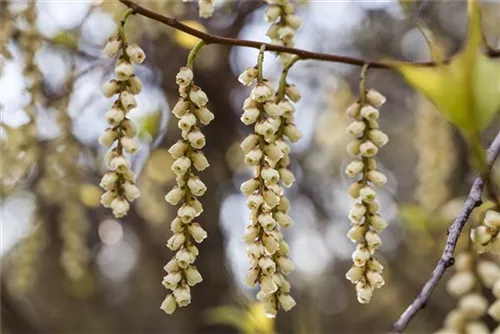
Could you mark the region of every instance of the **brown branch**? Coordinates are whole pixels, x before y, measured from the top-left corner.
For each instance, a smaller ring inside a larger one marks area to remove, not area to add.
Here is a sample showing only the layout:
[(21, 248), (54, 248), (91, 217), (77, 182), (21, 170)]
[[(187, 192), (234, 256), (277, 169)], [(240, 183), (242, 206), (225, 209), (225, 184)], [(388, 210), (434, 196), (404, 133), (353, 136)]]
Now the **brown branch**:
[[(419, 311), (424, 308), (430, 296), (444, 274), (448, 267), (452, 266), (454, 262), (454, 251), (461, 233), (473, 209), (481, 204), (481, 196), (484, 186), (484, 182), (481, 177), (477, 177), (474, 182), (467, 198), (459, 214), (453, 223), (449, 228), (449, 233), (443, 253), (430, 278), (425, 284), (421, 291), (413, 302), (408, 307), (393, 326), (393, 333), (402, 333), (408, 324)], [(490, 169), (500, 152), (500, 132), (494, 140), (488, 149), (488, 170)]]
[[(118, 0), (122, 3), (133, 10), (133, 14), (139, 14), (183, 32), (201, 39), (207, 44), (215, 44), (237, 46), (259, 49), (265, 44), (266, 51), (271, 51), (289, 53), (299, 56), (303, 60), (312, 59), (322, 61), (341, 63), (357, 66), (362, 66), (366, 64), (371, 68), (383, 68), (388, 69), (393, 68), (395, 64), (400, 64), (400, 61), (377, 61), (351, 57), (309, 51), (301, 49), (293, 48), (255, 41), (232, 38), (218, 36), (201, 31), (188, 26), (171, 17), (164, 16), (155, 12), (149, 10), (143, 7), (131, 0)], [(422, 66), (435, 66), (436, 62), (411, 62), (412, 64)], [(487, 54), (491, 57), (500, 57), (500, 50), (488, 50)]]

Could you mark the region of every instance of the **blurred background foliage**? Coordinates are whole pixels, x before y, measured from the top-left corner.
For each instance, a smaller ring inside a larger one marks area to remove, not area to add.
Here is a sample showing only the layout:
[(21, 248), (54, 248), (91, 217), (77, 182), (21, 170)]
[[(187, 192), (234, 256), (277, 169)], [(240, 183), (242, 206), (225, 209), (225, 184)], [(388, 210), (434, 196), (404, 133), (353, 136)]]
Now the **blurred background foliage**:
[[(212, 167), (201, 174), (209, 190), (202, 199), (205, 210), (200, 221), (210, 236), (200, 247), (199, 269), (205, 280), (193, 290), (193, 304), (168, 317), (158, 308), (166, 292), (161, 284), (164, 265), (172, 254), (165, 246), (174, 212), (163, 197), (175, 181), (167, 148), (180, 136), (169, 111), (177, 99), (175, 74), (185, 63), (188, 51), (197, 42), (194, 38), (136, 15), (129, 20), (126, 33), (146, 51), (147, 61), (137, 70), (146, 87), (138, 98), (139, 107), (130, 114), (140, 128), (141, 149), (133, 162), (142, 194), (126, 218), (117, 220), (98, 203), (102, 191), (97, 187), (105, 151), (96, 140), (105, 127), (104, 114), (111, 102), (100, 95), (100, 86), (112, 76), (113, 62), (100, 51), (115, 28), (114, 22), (124, 8), (116, 1), (60, 2), (35, 2), (37, 36), (43, 43), (33, 51), (43, 77), (40, 102), (34, 109), (35, 123), (29, 121), (26, 79), (33, 74), (26, 71), (26, 32), (15, 27), (24, 24), (10, 15), (1, 1), (3, 59), (1, 80), (2, 198), (2, 265), (1, 324), (3, 333), (383, 333), (414, 298), (439, 259), (446, 237), (446, 228), (456, 215), (474, 176), (467, 163), (467, 147), (457, 133), (426, 99), (412, 91), (395, 71), (371, 70), (366, 83), (389, 97), (381, 113), (381, 126), (392, 139), (379, 155), (382, 169), (389, 177), (388, 186), (381, 195), (381, 215), (391, 223), (383, 235), (382, 259), (387, 283), (369, 305), (358, 305), (352, 285), (344, 277), (354, 247), (345, 236), (349, 228), (347, 215), (352, 204), (346, 193), (349, 182), (342, 172), (349, 160), (346, 153), (345, 110), (355, 99), (359, 69), (352, 66), (305, 61), (294, 66), (288, 78), (299, 87), (304, 97), (297, 107), (297, 124), (306, 136), (294, 148), (292, 167), (298, 181), (290, 190), (294, 227), (286, 233), (297, 269), (290, 277), (298, 307), (274, 320), (264, 318), (262, 307), (253, 298), (254, 292), (241, 282), (248, 266), (242, 235), (248, 220), (244, 198), (239, 192), (239, 184), (247, 178), (250, 171), (243, 165), (239, 142), (248, 130), (239, 121), (241, 105), (248, 92), (235, 79), (244, 68), (254, 65), (257, 51), (216, 45), (203, 48), (195, 63), (196, 80), (209, 97), (216, 120), (206, 129), (207, 143), (206, 152)], [(418, 25), (424, 25), (434, 36), (434, 46), (448, 56), (457, 52), (465, 41), (467, 13), (465, 1), (336, 2), (298, 1), (298, 13), (305, 23), (296, 37), (298, 48), (367, 58), (424, 61), (431, 56)], [(137, 1), (156, 12), (175, 17), (194, 28), (223, 36), (267, 41), (262, 1), (218, 1), (214, 18), (198, 21), (196, 5), (179, 1)], [(408, 332), (427, 333), (438, 329), (454, 302), (440, 285), (425, 308), (412, 323)], [(481, 2), (484, 33), (490, 45), (500, 49), (500, 3)], [(267, 57), (265, 64), (266, 76), (277, 79), (280, 70), (278, 58)], [(491, 140), (494, 132), (489, 128), (482, 139), (485, 144)], [(500, 168), (494, 167), (494, 178), (500, 183)], [(35, 126), (40, 138), (29, 135)]]

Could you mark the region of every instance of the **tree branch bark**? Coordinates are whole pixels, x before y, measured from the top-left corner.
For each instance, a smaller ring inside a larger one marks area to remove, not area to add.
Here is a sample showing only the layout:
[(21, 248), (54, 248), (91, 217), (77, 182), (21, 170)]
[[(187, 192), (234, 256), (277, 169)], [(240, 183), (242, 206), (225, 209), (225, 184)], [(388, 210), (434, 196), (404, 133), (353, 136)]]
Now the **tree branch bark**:
[[(474, 182), (467, 198), (459, 214), (453, 223), (449, 228), (447, 241), (442, 255), (438, 263), (432, 273), (430, 278), (425, 284), (421, 291), (412, 303), (408, 307), (400, 317), (393, 325), (393, 333), (402, 333), (412, 319), (420, 310), (424, 308), (433, 291), (441, 279), (448, 267), (454, 265), (454, 253), (458, 240), (465, 225), (473, 209), (481, 204), (481, 197), (485, 183), (481, 177), (477, 177)], [(500, 152), (500, 132), (496, 137), (488, 149), (488, 168), (490, 169)]]
[[(183, 32), (201, 39), (207, 44), (215, 44), (237, 46), (259, 49), (264, 44), (267, 51), (273, 51), (293, 54), (298, 56), (303, 60), (312, 59), (322, 61), (341, 63), (357, 66), (362, 66), (367, 64), (369, 68), (378, 68), (391, 69), (397, 64), (405, 63), (400, 61), (378, 61), (352, 57), (343, 56), (332, 54), (314, 52), (301, 49), (293, 48), (255, 41), (224, 37), (206, 33), (188, 26), (171, 17), (164, 16), (155, 12), (149, 10), (143, 7), (131, 0), (118, 0), (122, 3), (133, 10), (133, 14), (139, 14)], [(487, 53), (491, 58), (500, 57), (500, 50), (493, 50), (488, 48)], [(422, 66), (436, 66), (436, 62), (411, 62), (411, 64)]]

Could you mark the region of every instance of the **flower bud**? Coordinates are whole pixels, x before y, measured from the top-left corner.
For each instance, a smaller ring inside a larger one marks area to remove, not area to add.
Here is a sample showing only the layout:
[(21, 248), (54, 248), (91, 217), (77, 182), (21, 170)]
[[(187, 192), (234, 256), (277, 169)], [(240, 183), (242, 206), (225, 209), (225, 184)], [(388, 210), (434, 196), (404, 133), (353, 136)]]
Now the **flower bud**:
[(268, 101), (264, 103), (264, 109), (267, 114), (271, 117), (275, 118), (281, 116), (282, 110), (278, 107), (276, 103)]
[(365, 122), (361, 121), (352, 121), (347, 128), (347, 132), (353, 136), (356, 137), (360, 137), (363, 135), (365, 128), (366, 130), (366, 126)]
[(120, 93), (120, 102), (125, 110), (129, 111), (137, 106), (137, 103), (135, 98), (133, 94), (125, 90)]
[(170, 250), (175, 251), (179, 249), (185, 243), (186, 239), (186, 237), (184, 233), (174, 233), (174, 234), (167, 242), (167, 246)]
[(137, 134), (137, 127), (130, 119), (126, 119), (121, 122), (121, 128), (126, 136), (130, 138), (134, 138)]
[(190, 286), (193, 286), (203, 281), (201, 274), (199, 272), (195, 266), (189, 266), (184, 272), (185, 276), (187, 281)]
[(500, 299), (498, 299), (489, 307), (488, 312), (489, 315), (498, 322), (499, 320), (500, 322)]
[(356, 249), (353, 253), (352, 256), (353, 264), (359, 267), (363, 266), (370, 258), (371, 256), (370, 252), (365, 248), (358, 245)]
[(350, 156), (355, 157), (357, 157), (360, 153), (360, 148), (361, 142), (359, 139), (355, 139), (348, 143), (347, 148), (347, 152)]
[(203, 152), (199, 151), (195, 151), (195, 152), (191, 154), (191, 158), (194, 166), (198, 171), (202, 171), (208, 167), (209, 165), (208, 161), (204, 155)]
[(256, 122), (260, 115), (260, 113), (259, 109), (255, 108), (253, 108), (245, 110), (241, 117), (241, 121), (246, 125), (248, 125), (252, 124)]
[(202, 124), (207, 125), (214, 119), (214, 115), (208, 108), (204, 107), (200, 108), (195, 108), (194, 112), (196, 116), (200, 121)]
[[(240, 146), (243, 151), (245, 154), (247, 153), (259, 144), (259, 139), (258, 135), (254, 134), (251, 134), (245, 138), (242, 142)], [(266, 150), (266, 155), (268, 155), (267, 151)]]
[(178, 127), (183, 130), (185, 131), (189, 131), (196, 123), (196, 118), (194, 114), (190, 113), (185, 113), (180, 119), (178, 123)]
[(381, 288), (385, 283), (383, 278), (380, 274), (380, 273), (373, 271), (369, 271), (366, 273), (366, 277), (370, 285), (374, 288)]
[(358, 301), (359, 303), (364, 304), (369, 303), (371, 299), (373, 292), (372, 288), (363, 280), (360, 280), (356, 285), (356, 289)]
[(245, 233), (243, 237), (243, 240), (248, 244), (249, 244), (255, 241), (255, 239), (260, 233), (260, 229), (252, 225), (248, 226)]
[(372, 251), (378, 248), (382, 245), (382, 242), (380, 238), (377, 233), (372, 231), (368, 231), (365, 235), (365, 240), (370, 250), (372, 250)]
[(470, 318), (476, 318), (480, 317), (485, 314), (488, 306), (488, 302), (483, 296), (476, 293), (472, 293), (465, 296), (460, 299), (459, 304), (459, 308)]
[(488, 210), (485, 215), (484, 220), (484, 224), (489, 227), (495, 229), (500, 229), (500, 213), (496, 211), (492, 210)]
[(264, 191), (263, 195), (264, 199), (264, 203), (267, 208), (272, 209), (279, 204), (280, 198), (276, 193), (270, 190), (266, 190), (268, 191)]
[(126, 182), (124, 182), (122, 186), (123, 186), (124, 194), (127, 199), (127, 200), (131, 202), (140, 197), (141, 194), (140, 191), (132, 182), (128, 181)]
[(109, 57), (112, 58), (116, 57), (120, 49), (122, 44), (120, 39), (116, 36), (110, 38), (106, 44), (104, 50), (105, 54)]
[(117, 126), (123, 119), (124, 121), (125, 116), (124, 112), (119, 108), (114, 106), (106, 112), (105, 117), (109, 125), (113, 126)]
[(179, 100), (176, 104), (172, 110), (172, 112), (177, 118), (181, 118), (182, 116), (186, 114), (186, 113), (189, 109), (189, 101), (183, 100), (184, 99), (179, 99)]
[(118, 135), (114, 128), (107, 128), (103, 134), (99, 137), (99, 143), (104, 146), (106, 147), (110, 147), (114, 142), (116, 140)]
[(373, 106), (377, 108), (381, 107), (386, 101), (386, 98), (382, 94), (377, 91), (373, 89), (369, 89), (366, 94), (366, 97), (369, 103)]
[(177, 303), (173, 295), (171, 294), (170, 293), (162, 303), (160, 308), (166, 313), (168, 314), (172, 314), (175, 312), (177, 305)]
[(273, 280), (272, 277), (267, 275), (264, 275), (260, 277), (260, 281), (261, 291), (265, 294), (270, 295), (268, 294), (272, 294), (277, 291), (278, 288), (276, 284)]
[(118, 93), (119, 93), (121, 88), (119, 83), (115, 80), (112, 80), (102, 85), (102, 89), (101, 87), (104, 96), (108, 98), (109, 98)]
[(105, 173), (102, 178), (99, 185), (102, 188), (106, 190), (110, 190), (114, 188), (115, 184), (117, 181), (119, 177), (118, 174), (112, 171)]
[(178, 175), (184, 175), (191, 166), (191, 160), (188, 158), (183, 156), (179, 158), (172, 164), (172, 169), (175, 174)]
[(360, 160), (353, 160), (346, 168), (345, 173), (350, 177), (354, 177), (361, 173), (362, 172), (364, 167), (364, 163)]
[(245, 155), (244, 161), (246, 165), (251, 167), (254, 166), (258, 165), (262, 156), (263, 155), (261, 150), (259, 148), (255, 148), (253, 149)]
[(251, 179), (241, 184), (240, 189), (245, 196), (249, 196), (250, 195), (258, 189), (260, 185), (259, 181), (256, 179)]
[(351, 266), (351, 267), (346, 274), (346, 278), (353, 283), (356, 283), (360, 281), (364, 274), (364, 269), (361, 267), (355, 266)]
[(252, 99), (258, 102), (258, 103), (262, 103), (266, 101), (272, 97), (273, 93), (273, 92), (269, 87), (264, 84), (258, 84), (252, 89), (251, 94)]
[(117, 63), (115, 67), (115, 74), (118, 79), (118, 80), (123, 81), (128, 79), (134, 72), (133, 66), (130, 62), (120, 59)]
[(188, 225), (188, 230), (190, 234), (197, 243), (201, 243), (207, 236), (207, 232), (201, 227), (199, 223), (192, 223)]
[(278, 256), (277, 258), (277, 262), (278, 266), (285, 275), (287, 275), (295, 269), (295, 267), (293, 263), (289, 258), (282, 256)]
[(266, 256), (263, 256), (259, 259), (258, 264), (261, 269), (262, 274), (271, 276), (275, 271), (276, 273), (276, 263), (270, 258)]
[(257, 78), (258, 72), (257, 68), (253, 67), (249, 68), (248, 68), (239, 76), (238, 81), (245, 86), (248, 86)]
[(371, 187), (367, 186), (366, 186), (361, 189), (360, 190), (360, 195), (363, 201), (369, 203), (374, 202), (376, 196), (376, 192)]
[(453, 275), (448, 281), (446, 287), (448, 292), (453, 296), (458, 297), (463, 295), (471, 291), (476, 283), (476, 279), (473, 273), (469, 271), (462, 272), (458, 272)]
[(130, 206), (128, 201), (121, 197), (116, 197), (112, 202), (110, 207), (111, 207), (113, 213), (116, 218), (120, 218), (125, 216), (128, 213)]
[(346, 112), (347, 116), (353, 119), (357, 117), (359, 115), (361, 106), (357, 102), (348, 107), (348, 108)]
[(206, 143), (205, 136), (199, 130), (195, 130), (191, 132), (190, 132), (187, 137), (192, 147), (196, 149), (200, 149), (204, 147)]
[(184, 141), (180, 140), (173, 144), (168, 151), (173, 158), (176, 159), (177, 159), (184, 155), (189, 145)]
[(368, 137), (376, 146), (380, 148), (386, 145), (389, 140), (388, 135), (383, 132), (382, 131), (377, 129), (369, 130)]
[(274, 213), (274, 218), (282, 228), (287, 228), (293, 224), (293, 222), (290, 216), (284, 212), (278, 211)]
[(173, 291), (173, 294), (176, 300), (177, 304), (181, 307), (187, 306), (191, 301), (191, 295), (190, 290), (188, 285), (184, 285), (177, 288)]
[(207, 188), (205, 184), (201, 181), (199, 177), (195, 176), (191, 176), (188, 181), (187, 184), (193, 195), (197, 196), (201, 196), (206, 192)]
[(176, 83), (181, 87), (186, 87), (190, 85), (194, 77), (194, 75), (190, 67), (181, 67), (179, 71), (176, 76)]
[(378, 187), (381, 187), (386, 184), (387, 180), (387, 178), (384, 174), (380, 172), (375, 170), (372, 170), (367, 173), (368, 180)]
[(194, 85), (189, 94), (189, 96), (190, 100), (198, 107), (200, 108), (205, 106), (208, 102), (208, 98), (205, 92), (200, 89), (199, 87), (195, 86)]
[(347, 235), (349, 239), (353, 242), (357, 242), (358, 241), (362, 238), (365, 233), (365, 228), (359, 225), (356, 224), (351, 227), (352, 228), (348, 231)]
[(276, 225), (276, 222), (270, 213), (261, 213), (258, 217), (258, 221), (259, 223), (265, 231), (269, 231), (274, 229)]
[(262, 238), (262, 242), (265, 248), (270, 254), (274, 254), (278, 251), (279, 247), (279, 244), (273, 236), (266, 234), (264, 234)]
[(378, 215), (371, 216), (368, 218), (369, 224), (373, 227), (375, 231), (380, 232), (387, 227), (387, 222), (383, 219), (377, 214)]
[(293, 29), (297, 30), (302, 24), (302, 20), (298, 15), (288, 14), (290, 15), (286, 15), (285, 20), (288, 25), (289, 26)]
[(360, 151), (363, 157), (371, 157), (375, 156), (378, 152), (378, 148), (374, 143), (369, 140), (367, 140), (360, 145)]
[(273, 6), (269, 5), (267, 9), (264, 17), (266, 22), (268, 22), (270, 23), (275, 21), (281, 14), (281, 10), (280, 6), (275, 5)]
[(199, 6), (199, 17), (202, 18), (209, 18), (213, 15), (214, 9), (214, 5), (213, 1), (215, 0), (201, 0), (198, 2)]
[(250, 286), (251, 287), (255, 287), (259, 275), (260, 269), (259, 271), (258, 267), (252, 267), (248, 272), (244, 280), (246, 284)]
[(129, 79), (128, 81), (127, 88), (132, 94), (137, 95), (141, 92), (143, 87), (142, 82), (139, 77), (135, 76), (137, 75), (132, 75)]
[(379, 116), (379, 110), (369, 105), (367, 105), (362, 107), (360, 112), (362, 117), (368, 120), (376, 121), (377, 120)]
[(183, 198), (185, 194), (184, 190), (178, 187), (174, 187), (173, 189), (169, 191), (165, 197), (165, 199), (169, 204), (173, 205), (177, 205), (182, 198)]
[(192, 221), (196, 216), (196, 210), (191, 206), (187, 204), (183, 204), (179, 209), (178, 211), (178, 215), (181, 220), (185, 223), (188, 223)]
[(133, 45), (129, 45), (126, 49), (126, 53), (129, 57), (132, 62), (135, 63), (139, 63), (137, 64), (143, 63), (146, 57), (145, 53), (144, 52), (138, 45), (134, 44)]
[(126, 137), (122, 137), (120, 140), (120, 142), (125, 151), (131, 154), (135, 154), (138, 150), (138, 145), (134, 139)]
[(303, 136), (303, 135), (299, 129), (294, 125), (293, 124), (289, 124), (284, 127), (284, 133), (289, 139), (292, 143), (294, 143), (301, 139)]
[(115, 190), (113, 189), (111, 189), (102, 194), (100, 202), (105, 208), (110, 208), (111, 206), (112, 201), (117, 197), (117, 194)]
[(122, 174), (128, 171), (130, 167), (129, 162), (124, 156), (120, 155), (113, 158), (110, 162), (110, 168), (114, 170), (118, 173)]

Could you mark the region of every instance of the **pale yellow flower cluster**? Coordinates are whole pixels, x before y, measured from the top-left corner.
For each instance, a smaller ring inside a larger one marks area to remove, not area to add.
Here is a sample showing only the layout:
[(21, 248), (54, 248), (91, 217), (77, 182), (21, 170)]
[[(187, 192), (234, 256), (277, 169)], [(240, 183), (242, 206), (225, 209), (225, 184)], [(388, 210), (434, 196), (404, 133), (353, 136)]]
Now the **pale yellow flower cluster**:
[(488, 210), (485, 214), (483, 219), (482, 224), (471, 230), (471, 239), (474, 243), (475, 248), (478, 253), (492, 252), (499, 254), (500, 252), (500, 213), (494, 210)]
[[(500, 266), (496, 263), (492, 261), (478, 258), (475, 254), (468, 252), (464, 252), (457, 255), (455, 259), (455, 265), (456, 271), (447, 283), (447, 290), (450, 294), (459, 299), (457, 307), (453, 310), (449, 312), (444, 321), (444, 327), (436, 332), (436, 334), (451, 334), (455, 333), (474, 334), (487, 334), (491, 333), (487, 325), (484, 321), (484, 316), (488, 315), (500, 322)], [(487, 299), (480, 293), (481, 289), (490, 289), (497, 300), (490, 306)], [(500, 333), (500, 325), (494, 331), (494, 333)]]
[[(295, 10), (294, 5), (288, 0), (266, 0), (268, 7), (265, 16), (265, 20), (272, 24), (267, 32), (267, 36), (271, 39), (271, 43), (273, 44), (290, 47), (294, 47), (294, 38), (297, 30), (302, 25), (302, 21), (300, 17), (294, 14)], [(283, 64), (287, 63), (293, 55), (285, 53), (280, 53), (280, 58)]]
[(199, 87), (194, 84), (192, 68), (182, 67), (176, 77), (176, 81), (179, 86), (180, 99), (172, 110), (173, 114), (179, 119), (178, 126), (182, 131), (182, 139), (178, 141), (170, 148), (169, 152), (175, 160), (171, 167), (176, 176), (177, 185), (165, 196), (165, 200), (172, 205), (182, 204), (177, 212), (177, 216), (170, 225), (173, 233), (166, 246), (177, 253), (164, 268), (168, 274), (164, 277), (163, 286), (173, 291), (165, 299), (161, 307), (167, 314), (172, 314), (178, 306), (187, 306), (191, 301), (191, 287), (203, 280), (194, 263), (199, 252), (193, 242), (200, 243), (207, 237), (207, 233), (195, 220), (203, 211), (202, 205), (196, 198), (205, 194), (207, 187), (194, 172), (193, 167), (199, 172), (210, 166), (202, 151), (206, 143), (205, 138), (199, 127), (199, 123), (207, 125), (213, 120), (214, 116), (207, 107), (208, 100), (207, 96)]
[(348, 233), (348, 237), (358, 245), (352, 255), (353, 265), (345, 276), (356, 285), (357, 296), (359, 303), (369, 303), (374, 290), (384, 286), (384, 280), (381, 274), (384, 267), (373, 257), (375, 252), (383, 243), (378, 235), (388, 224), (378, 215), (378, 205), (376, 201), (377, 192), (372, 186), (381, 187), (386, 183), (387, 179), (385, 175), (377, 170), (377, 164), (375, 157), (379, 149), (388, 142), (388, 136), (380, 130), (378, 122), (379, 112), (378, 108), (385, 104), (385, 97), (375, 90), (371, 90), (362, 93), (366, 96), (361, 101), (357, 102), (348, 108), (347, 114), (351, 121), (346, 131), (355, 138), (348, 145), (348, 153), (356, 159), (347, 166), (345, 173), (350, 177), (358, 179), (348, 188), (349, 195), (358, 201), (354, 208), (350, 212), (349, 216), (352, 226)]
[[(244, 239), (248, 245), (247, 252), (252, 265), (245, 280), (253, 288), (258, 283), (261, 289), (256, 298), (262, 301), (267, 316), (275, 318), (279, 306), (286, 311), (294, 307), (296, 303), (290, 295), (290, 283), (284, 278), (295, 268), (289, 257), (289, 247), (279, 229), (289, 227), (293, 223), (289, 215), (290, 203), (284, 194), (284, 190), (281, 185), (289, 188), (296, 179), (288, 168), (290, 161), (289, 155), (291, 151), (290, 147), (285, 138), (292, 142), (298, 141), (302, 135), (292, 122), (294, 118), (294, 107), (287, 99), (277, 102), (273, 86), (268, 80), (258, 79), (251, 92), (250, 97), (246, 99), (243, 108), (242, 122), (247, 125), (254, 125), (254, 132), (243, 140), (241, 147), (245, 155), (244, 163), (254, 169), (254, 177), (241, 185), (241, 191), (248, 197), (247, 205), (250, 210), (251, 223), (247, 228)], [(239, 78), (240, 82), (247, 86), (251, 85), (258, 76), (258, 68), (249, 68)], [(289, 96), (292, 100), (298, 100), (299, 96), (297, 91), (292, 89)]]
[(138, 151), (138, 145), (134, 139), (137, 133), (137, 127), (127, 116), (128, 112), (137, 106), (135, 96), (142, 91), (142, 82), (134, 73), (133, 63), (138, 64), (143, 62), (145, 58), (144, 51), (136, 45), (131, 45), (121, 40), (118, 35), (109, 40), (104, 50), (109, 57), (119, 57), (115, 67), (116, 78), (103, 85), (102, 89), (105, 96), (110, 98), (118, 93), (118, 98), (105, 116), (109, 126), (98, 140), (104, 147), (110, 147), (116, 143), (115, 147), (105, 155), (105, 160), (107, 165), (111, 170), (103, 176), (100, 185), (106, 191), (101, 198), (101, 202), (104, 207), (112, 209), (115, 217), (120, 218), (126, 215), (130, 208), (129, 202), (133, 201), (140, 196), (140, 190), (136, 187), (133, 173), (130, 167), (130, 161), (126, 158), (125, 153), (134, 154)]

